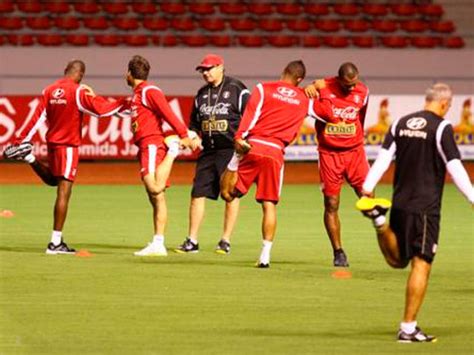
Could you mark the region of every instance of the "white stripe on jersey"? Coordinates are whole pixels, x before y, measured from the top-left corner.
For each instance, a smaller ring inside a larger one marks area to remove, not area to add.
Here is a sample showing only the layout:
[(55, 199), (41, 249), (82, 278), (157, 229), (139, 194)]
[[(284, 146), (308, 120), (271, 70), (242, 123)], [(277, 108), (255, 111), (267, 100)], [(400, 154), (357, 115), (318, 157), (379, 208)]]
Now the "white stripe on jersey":
[(73, 147), (67, 147), (66, 150), (66, 164), (64, 174), (63, 176), (67, 179), (69, 179), (70, 174), (73, 161)]
[(261, 115), (261, 111), (264, 101), (264, 94), (263, 85), (260, 83), (256, 86), (259, 91), (261, 96), (261, 98), (258, 104), (253, 118), (250, 124), (248, 129), (241, 135), (245, 139), (247, 137), (251, 130), (256, 124)]
[(151, 85), (144, 87), (142, 90), (142, 104), (146, 107), (151, 108), (148, 105), (146, 98), (146, 92), (151, 89), (155, 89), (161, 92), (163, 91), (158, 87), (153, 85)]
[(241, 114), (243, 114), (242, 109), (242, 103), (243, 95), (246, 94), (250, 94), (250, 91), (247, 89), (243, 89), (245, 90), (242, 90), (239, 96), (238, 105), (238, 109)]
[(439, 125), (436, 132), (436, 141), (437, 149), (439, 153), (445, 164), (447, 164), (447, 159), (445, 154), (442, 148), (441, 141), (443, 132), (447, 125), (448, 126), (450, 124), (447, 120), (443, 120)]
[(148, 172), (153, 175), (155, 174), (156, 166), (157, 146), (155, 145), (150, 144), (149, 146), (148, 144), (148, 150), (149, 154), (148, 157)]
[(80, 111), (84, 113), (88, 114), (95, 117), (98, 117), (98, 115), (92, 112), (85, 109), (80, 100), (80, 91), (85, 89), (84, 88), (80, 86), (76, 89), (76, 93), (75, 95), (76, 99), (76, 103)]
[(283, 148), (277, 144), (263, 140), (259, 139), (251, 138), (247, 141), (252, 142), (252, 141), (255, 142), (265, 145), (270, 146), (276, 148), (280, 150), (284, 149)]
[(39, 128), (45, 121), (47, 117), (46, 114), (46, 109), (44, 109), (41, 114), (38, 120), (32, 128), (28, 133), (28, 134), (23, 140), (23, 142), (30, 142), (33, 136)]
[(316, 114), (316, 113), (313, 108), (314, 103), (314, 99), (311, 98), (309, 101), (308, 111), (307, 115), (317, 120), (319, 120), (325, 123), (327, 123), (327, 121), (322, 118)]

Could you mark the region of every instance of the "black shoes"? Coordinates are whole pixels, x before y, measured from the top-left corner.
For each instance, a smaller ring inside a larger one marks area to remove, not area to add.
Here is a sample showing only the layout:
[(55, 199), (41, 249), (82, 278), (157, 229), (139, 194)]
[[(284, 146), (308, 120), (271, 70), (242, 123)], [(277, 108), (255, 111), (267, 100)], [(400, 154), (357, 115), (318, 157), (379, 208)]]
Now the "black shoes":
[(195, 244), (188, 238), (186, 238), (184, 242), (177, 248), (173, 250), (177, 253), (195, 253), (199, 252), (199, 243)]
[(334, 256), (333, 265), (336, 267), (349, 267), (349, 265), (346, 254), (344, 252), (342, 249), (339, 249), (334, 251)]
[(230, 252), (230, 244), (228, 241), (224, 240), (220, 240), (217, 245), (215, 251), (216, 253), (221, 254), (229, 254)]
[(401, 343), (427, 342), (436, 342), (437, 338), (434, 336), (425, 334), (419, 327), (416, 327), (416, 329), (414, 333), (409, 334), (404, 332), (400, 329), (397, 336), (397, 341)]
[(4, 158), (6, 159), (19, 160), (23, 160), (26, 156), (32, 152), (33, 146), (30, 142), (25, 142), (18, 144), (14, 144), (7, 147), (3, 153)]
[(46, 254), (52, 255), (65, 254), (75, 254), (76, 250), (72, 248), (68, 247), (68, 246), (65, 242), (61, 241), (62, 242), (58, 245), (54, 245), (51, 241), (48, 245), (46, 250)]

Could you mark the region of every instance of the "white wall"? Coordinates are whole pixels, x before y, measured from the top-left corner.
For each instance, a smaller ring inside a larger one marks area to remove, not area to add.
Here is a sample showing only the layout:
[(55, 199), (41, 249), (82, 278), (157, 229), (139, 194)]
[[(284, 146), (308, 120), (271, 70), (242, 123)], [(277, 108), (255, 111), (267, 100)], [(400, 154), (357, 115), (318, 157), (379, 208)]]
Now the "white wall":
[(77, 58), (85, 61), (87, 66), (85, 82), (91, 85), (99, 94), (125, 94), (130, 92), (123, 79), (128, 61), (133, 54), (141, 54), (150, 60), (152, 67), (151, 80), (156, 82), (168, 95), (193, 95), (203, 82), (198, 73), (194, 71), (195, 66), (206, 53), (213, 52), (224, 56), (227, 73), (238, 78), (251, 87), (257, 82), (276, 79), (287, 62), (294, 59), (303, 59), (307, 66), (308, 80), (317, 77), (334, 75), (342, 61), (353, 61), (358, 65), (363, 78), (373, 94), (419, 94), (424, 92), (425, 88), (435, 81), (445, 81), (452, 85), (456, 94), (474, 94), (474, 49), (452, 50), (428, 50), (410, 49), (400, 50), (378, 49), (353, 49), (343, 50), (293, 48), (295, 49), (252, 49), (234, 48), (228, 49), (206, 48), (193, 49), (185, 48), (129, 48), (125, 47), (115, 48), (92, 47), (82, 48), (30, 48), (0, 47), (0, 95), (25, 94), (39, 94), (43, 88), (61, 75), (67, 61)]

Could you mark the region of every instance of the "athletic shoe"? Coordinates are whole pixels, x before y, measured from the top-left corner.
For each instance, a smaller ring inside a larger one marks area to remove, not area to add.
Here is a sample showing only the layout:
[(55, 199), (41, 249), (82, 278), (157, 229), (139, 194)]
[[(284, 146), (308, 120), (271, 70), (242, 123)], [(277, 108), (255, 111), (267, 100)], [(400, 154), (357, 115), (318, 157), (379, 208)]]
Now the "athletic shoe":
[(32, 152), (33, 146), (30, 142), (25, 142), (18, 144), (14, 144), (7, 147), (3, 153), (4, 158), (7, 159), (23, 160), (26, 156)]
[(434, 336), (423, 333), (419, 327), (416, 327), (416, 331), (410, 334), (404, 332), (400, 329), (398, 333), (397, 340), (398, 342), (403, 343), (425, 342), (436, 342), (437, 338)]
[(376, 198), (362, 197), (357, 201), (356, 206), (357, 209), (362, 212), (363, 215), (369, 218), (374, 219), (382, 215), (385, 215), (391, 206), (391, 201), (383, 198)]
[(263, 263), (259, 261), (256, 263), (256, 267), (259, 268), (269, 268), (270, 266), (270, 264), (268, 263)]
[(180, 144), (180, 140), (179, 136), (175, 135), (169, 135), (171, 136), (167, 136), (164, 140), (165, 145), (168, 147), (168, 154), (169, 154), (175, 157), (178, 155), (179, 155)]
[(51, 241), (48, 245), (46, 250), (46, 254), (52, 255), (65, 254), (75, 254), (76, 250), (72, 248), (68, 247), (66, 243), (61, 240), (61, 243), (58, 245), (54, 245)]
[(146, 247), (139, 251), (135, 252), (134, 253), (135, 256), (167, 256), (167, 251), (163, 243), (155, 243), (151, 242), (153, 243), (149, 243)]
[(186, 238), (184, 242), (177, 248), (175, 250), (176, 253), (195, 253), (199, 252), (199, 243), (195, 244), (188, 238)]
[(349, 267), (349, 264), (345, 252), (341, 249), (334, 251), (334, 256), (333, 265), (336, 267)]
[(216, 247), (215, 252), (219, 254), (229, 254), (230, 252), (230, 247), (231, 247), (229, 242), (225, 240), (220, 240)]

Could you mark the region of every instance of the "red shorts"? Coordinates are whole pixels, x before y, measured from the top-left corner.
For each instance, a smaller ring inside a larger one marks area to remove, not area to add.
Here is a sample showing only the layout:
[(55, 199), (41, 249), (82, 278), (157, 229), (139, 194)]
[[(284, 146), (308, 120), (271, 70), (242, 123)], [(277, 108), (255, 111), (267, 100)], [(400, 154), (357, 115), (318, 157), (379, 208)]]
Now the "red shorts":
[(239, 162), (238, 171), (238, 180), (236, 185), (236, 189), (243, 194), (247, 193), (251, 185), (255, 182), (257, 186), (256, 195), (255, 197), (257, 201), (269, 201), (277, 203), (279, 201), (283, 180), (284, 163), (282, 150), (278, 148), (257, 144), (252, 142), (252, 150)]
[(139, 142), (138, 149), (138, 158), (140, 163), (141, 169), (140, 171), (142, 178), (149, 174), (155, 175), (156, 169), (163, 160), (167, 153), (166, 145), (165, 147), (162, 139), (158, 140), (154, 139), (145, 140)]
[(363, 146), (362, 146), (349, 151), (337, 152), (333, 152), (319, 151), (319, 171), (321, 182), (321, 187), (324, 195), (329, 196), (338, 196), (345, 178), (356, 191), (361, 191), (363, 183), (369, 171), (369, 167)]
[(79, 158), (79, 152), (78, 147), (60, 146), (48, 146), (48, 156), (49, 166), (52, 174), (56, 177), (62, 177), (67, 180), (74, 181), (76, 176)]

